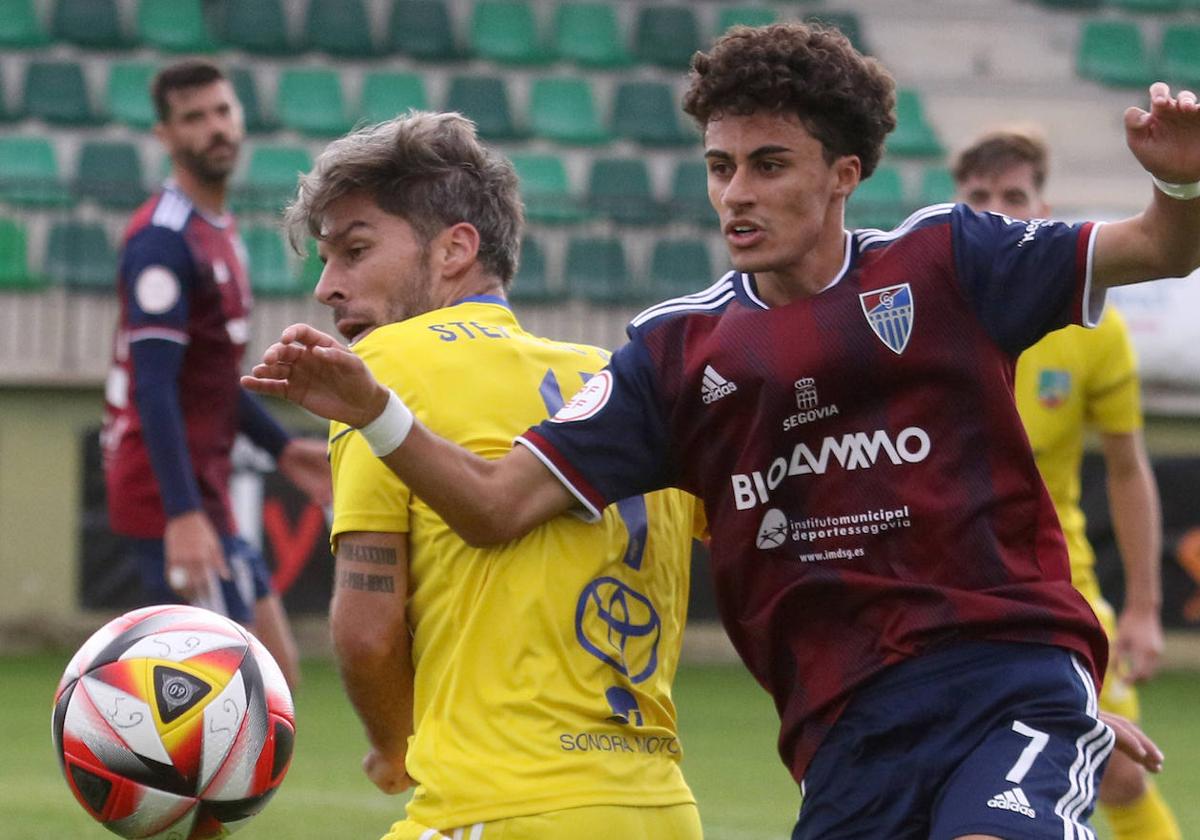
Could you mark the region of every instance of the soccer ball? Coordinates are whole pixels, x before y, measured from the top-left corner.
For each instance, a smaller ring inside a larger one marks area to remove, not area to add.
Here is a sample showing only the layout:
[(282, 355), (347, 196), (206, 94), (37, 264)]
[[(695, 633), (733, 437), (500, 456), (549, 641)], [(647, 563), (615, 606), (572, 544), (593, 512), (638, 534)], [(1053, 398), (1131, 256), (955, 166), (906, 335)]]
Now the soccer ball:
[(289, 768), (294, 740), (294, 710), (289, 689), (276, 662), (256, 638), (233, 622), (211, 611), (191, 606), (165, 605), (134, 610), (108, 623), (89, 638), (70, 661), (55, 693), (51, 735), (69, 788), (90, 815), (120, 837), (162, 840), (205, 840), (225, 837), (259, 812), (274, 794)]

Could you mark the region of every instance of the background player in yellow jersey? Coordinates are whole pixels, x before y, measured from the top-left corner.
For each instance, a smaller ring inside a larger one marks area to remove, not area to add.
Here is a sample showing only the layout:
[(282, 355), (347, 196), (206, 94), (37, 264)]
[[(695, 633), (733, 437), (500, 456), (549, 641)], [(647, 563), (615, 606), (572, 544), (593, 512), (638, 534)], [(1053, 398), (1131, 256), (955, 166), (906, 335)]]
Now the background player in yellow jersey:
[[(1143, 442), (1139, 386), (1131, 342), (1120, 314), (1110, 305), (1095, 330), (1070, 327), (1051, 333), (1020, 355), (1014, 384), (1018, 408), (1031, 442), (1037, 464), (1054, 503), (1068, 545), (1073, 583), (1090, 603), (1109, 635), (1113, 652), (1100, 699), (1101, 708), (1137, 720), (1139, 709), (1133, 684), (1153, 676), (1162, 649), (1160, 561), (1161, 527), (1159, 500)], [(1047, 148), (1036, 132), (1018, 128), (986, 133), (958, 155), (953, 172), (960, 199), (979, 211), (987, 210), (1022, 219), (1048, 218), (1050, 210), (1042, 195), (1047, 171)], [(1168, 840), (1181, 837), (1173, 815), (1139, 764), (1123, 754), (1112, 754), (1099, 791), (1100, 808), (1111, 823), (1117, 840)], [(1125, 573), (1126, 596), (1119, 620), (1101, 594), (1080, 502), (1080, 472), (1085, 435), (1090, 429), (1098, 432), (1105, 463), (1110, 509)]]
[[(345, 688), (366, 729), (369, 746), (363, 769), (382, 790), (396, 792), (416, 783), (405, 821), (394, 824), (386, 840), (566, 838), (699, 838), (696, 804), (679, 768), (681, 752), (670, 693), (686, 614), (691, 538), (700, 520), (693, 498), (675, 490), (631, 499), (609, 509), (598, 524), (563, 516), (515, 542), (493, 549), (472, 549), (371, 453), (370, 435), (337, 423), (331, 425), (336, 579), (330, 622)], [(472, 124), (457, 114), (413, 113), (335, 140), (315, 162), (286, 218), (295, 243), (313, 234), (325, 266), (314, 294), (333, 310), (334, 324), (379, 379), (399, 389), (424, 423), (485, 457), (502, 456), (517, 433), (554, 412), (609, 358), (605, 350), (533, 337), (522, 329), (504, 299), (516, 267), (523, 216), (512, 164), (479, 144)]]

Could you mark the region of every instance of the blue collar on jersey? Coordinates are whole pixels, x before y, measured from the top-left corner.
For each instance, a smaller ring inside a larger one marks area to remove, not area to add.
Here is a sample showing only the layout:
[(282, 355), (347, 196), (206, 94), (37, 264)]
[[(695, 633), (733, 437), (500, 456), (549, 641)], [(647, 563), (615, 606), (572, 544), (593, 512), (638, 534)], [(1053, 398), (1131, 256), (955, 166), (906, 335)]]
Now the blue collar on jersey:
[(497, 295), (480, 294), (482, 295), (471, 295), (454, 302), (451, 306), (455, 306), (460, 304), (474, 302), (498, 304), (511, 310), (511, 307), (507, 300)]

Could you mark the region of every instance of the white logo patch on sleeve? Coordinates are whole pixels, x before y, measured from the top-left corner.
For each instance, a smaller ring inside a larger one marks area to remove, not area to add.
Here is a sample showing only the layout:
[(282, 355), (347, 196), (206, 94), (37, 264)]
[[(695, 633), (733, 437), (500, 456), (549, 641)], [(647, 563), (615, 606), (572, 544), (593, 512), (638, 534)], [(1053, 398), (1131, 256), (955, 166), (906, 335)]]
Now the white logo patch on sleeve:
[(613, 379), (610, 371), (604, 370), (590, 378), (587, 383), (550, 419), (555, 422), (568, 422), (586, 419), (596, 414), (608, 401), (613, 389)]
[(139, 274), (134, 283), (136, 303), (143, 312), (153, 315), (165, 313), (174, 307), (180, 296), (180, 284), (173, 272), (161, 265), (154, 265), (146, 268)]

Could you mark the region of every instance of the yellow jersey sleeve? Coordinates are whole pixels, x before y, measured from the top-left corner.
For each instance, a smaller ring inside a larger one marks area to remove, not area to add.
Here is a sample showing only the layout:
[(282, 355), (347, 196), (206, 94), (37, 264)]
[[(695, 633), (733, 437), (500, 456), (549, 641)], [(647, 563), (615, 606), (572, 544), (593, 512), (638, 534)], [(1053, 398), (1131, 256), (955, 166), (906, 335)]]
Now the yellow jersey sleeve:
[(330, 457), (334, 491), (333, 520), (331, 528), (331, 544), (335, 554), (339, 535), (349, 532), (403, 533), (409, 531), (409, 511), (410, 491), (381, 460), (375, 457), (358, 431), (342, 424), (332, 423), (330, 429)]
[(1122, 434), (1141, 429), (1143, 422), (1140, 398), (1140, 382), (1137, 374), (1135, 354), (1126, 324), (1117, 310), (1110, 306), (1096, 329), (1091, 351), (1093, 358), (1086, 387), (1087, 391), (1086, 405), (1088, 423), (1103, 433)]

